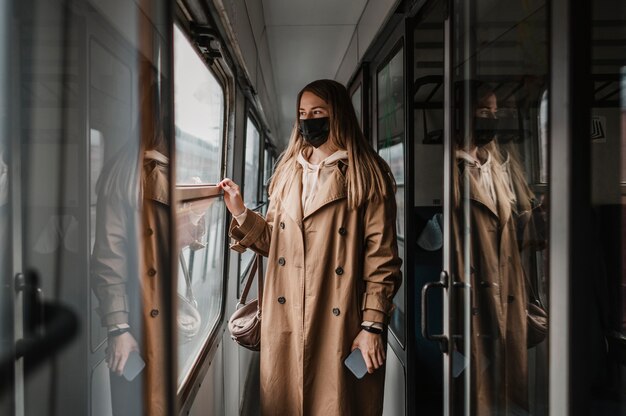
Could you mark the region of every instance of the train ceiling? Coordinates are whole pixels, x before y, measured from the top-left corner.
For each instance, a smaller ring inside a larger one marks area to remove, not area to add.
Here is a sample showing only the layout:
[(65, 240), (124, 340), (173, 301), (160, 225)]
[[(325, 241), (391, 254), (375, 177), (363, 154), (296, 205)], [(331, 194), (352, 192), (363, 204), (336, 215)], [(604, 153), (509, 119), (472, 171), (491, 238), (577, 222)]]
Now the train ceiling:
[(276, 95), (280, 108), (280, 141), (287, 142), (296, 114), (296, 98), (298, 91), (309, 82), (316, 79), (327, 78), (334, 79), (345, 55), (359, 20), (368, 0), (326, 0), (304, 1), (282, 0), (262, 0), (264, 17), (268, 37), (269, 49), (274, 75)]

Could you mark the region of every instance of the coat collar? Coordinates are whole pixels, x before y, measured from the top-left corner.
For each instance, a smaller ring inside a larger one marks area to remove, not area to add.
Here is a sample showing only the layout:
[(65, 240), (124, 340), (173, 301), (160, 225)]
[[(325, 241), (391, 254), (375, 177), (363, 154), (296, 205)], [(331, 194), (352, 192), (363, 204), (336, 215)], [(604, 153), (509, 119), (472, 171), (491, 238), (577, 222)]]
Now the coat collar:
[[(495, 203), (486, 193), (482, 186), (479, 183), (477, 176), (481, 173), (477, 172), (477, 167), (464, 158), (457, 161), (464, 164), (463, 175), (468, 177), (470, 181), (469, 192), (469, 199), (479, 203), (487, 208), (499, 221), (501, 225), (505, 225), (511, 215), (511, 210), (510, 201), (506, 198), (505, 193), (503, 179), (498, 169), (493, 169), (493, 179), (497, 200)], [(461, 182), (460, 186), (463, 186)]]
[(280, 197), (284, 212), (296, 222), (301, 227), (304, 220), (310, 217), (325, 206), (337, 200), (347, 197), (345, 176), (342, 168), (346, 164), (342, 162), (327, 169), (332, 169), (331, 175), (322, 187), (316, 193), (306, 214), (303, 214), (302, 205), (302, 165), (296, 164), (296, 172), (292, 177), (289, 183), (285, 186), (285, 190)]
[(343, 198), (346, 198), (347, 194), (346, 189), (346, 183), (344, 175), (340, 168), (341, 165), (338, 164), (328, 168), (332, 170), (330, 177), (328, 178), (323, 187), (319, 188), (313, 198), (307, 211), (304, 215), (303, 221), (310, 217), (316, 212), (326, 205)]

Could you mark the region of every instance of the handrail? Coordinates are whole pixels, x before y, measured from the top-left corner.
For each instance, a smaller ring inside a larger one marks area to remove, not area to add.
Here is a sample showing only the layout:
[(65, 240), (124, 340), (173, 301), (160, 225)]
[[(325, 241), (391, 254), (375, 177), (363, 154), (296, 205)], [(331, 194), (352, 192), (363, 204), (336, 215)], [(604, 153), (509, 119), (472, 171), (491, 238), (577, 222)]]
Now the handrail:
[(270, 202), (269, 201), (265, 201), (261, 203), (260, 204), (253, 208), (251, 208), (251, 211), (258, 212), (266, 205)]

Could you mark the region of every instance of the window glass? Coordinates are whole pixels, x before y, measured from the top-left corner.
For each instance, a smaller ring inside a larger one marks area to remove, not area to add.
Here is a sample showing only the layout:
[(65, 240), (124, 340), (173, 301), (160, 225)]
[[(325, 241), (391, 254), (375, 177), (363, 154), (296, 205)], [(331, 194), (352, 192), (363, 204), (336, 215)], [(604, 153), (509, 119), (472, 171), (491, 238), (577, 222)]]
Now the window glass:
[(362, 85), (359, 85), (352, 95), (351, 99), (359, 124), (363, 129), (362, 120)]
[(266, 146), (264, 153), (264, 166), (263, 187), (262, 198), (261, 198), (263, 202), (268, 202), (268, 191), (269, 183), (271, 176), (273, 172), (274, 164), (274, 159), (269, 147)]
[(222, 197), (190, 202), (179, 203), (177, 211), (177, 231), (179, 248), (178, 293), (178, 362), (179, 372), (178, 379), (179, 387), (184, 382), (218, 321), (221, 308), (223, 291), (225, 210)]
[(217, 183), (221, 178), (222, 147), (224, 119), (224, 92), (214, 75), (210, 71), (178, 27), (174, 28), (175, 114), (177, 170), (176, 175), (178, 185), (187, 185)]
[[(400, 48), (387, 64), (382, 66), (377, 73), (377, 85), (378, 151), (382, 158), (388, 163), (395, 178), (397, 186), (396, 196), (397, 210), (397, 221), (396, 225), (398, 237), (398, 246), (400, 257), (404, 259), (404, 221), (405, 215), (404, 190), (404, 91), (403, 48)], [(405, 307), (404, 303), (405, 293), (404, 284), (402, 284), (394, 299), (395, 308), (390, 323), (390, 327), (402, 345), (405, 341)], [(403, 260), (402, 273), (405, 276), (405, 264)]]
[[(260, 149), (261, 143), (260, 133), (252, 119), (248, 116), (246, 127), (245, 173), (244, 174), (243, 195), (246, 206), (251, 209), (257, 208), (260, 203), (259, 196)], [(248, 250), (241, 255), (241, 264), (244, 268), (248, 266), (254, 257), (254, 253), (250, 250)], [(242, 275), (244, 271), (242, 268)]]
[(451, 334), (452, 379), (451, 414), (520, 414), (543, 415), (548, 413), (547, 294), (548, 280), (548, 201), (550, 177), (547, 167), (549, 143), (546, 127), (548, 122), (549, 37), (548, 24), (550, 2), (518, 0), (503, 2), (479, 0), (474, 2), (455, 1), (453, 21), (458, 23), (451, 40), (452, 144), (451, 256), (452, 261)]
[(592, 317), (589, 323), (586, 350), (590, 361), (589, 369), (603, 368), (602, 373), (596, 373), (585, 386), (591, 395), (589, 414), (600, 415), (626, 415), (626, 266), (626, 176), (626, 3), (619, 0), (598, 0), (591, 3), (591, 84), (588, 89), (594, 93), (589, 115), (590, 119), (591, 205), (593, 214), (590, 219), (593, 230), (589, 244), (591, 251), (593, 279), (584, 283), (596, 296), (598, 300), (591, 304), (587, 302), (574, 304), (573, 308), (584, 308)]
[(258, 194), (259, 186), (260, 156), (260, 134), (254, 122), (248, 116), (247, 120), (246, 131), (245, 170), (244, 177), (243, 195), (245, 204), (252, 209), (257, 206), (259, 202), (259, 198)]
[[(413, 133), (408, 139), (414, 148), (412, 157), (413, 173), (412, 183), (414, 207), (408, 207), (414, 226), (416, 239), (411, 250), (411, 256), (407, 260), (414, 270), (413, 275), (404, 278), (411, 279), (418, 295), (426, 283), (439, 281), (443, 266), (444, 140), (444, 37), (445, 2), (438, 1), (418, 16), (413, 35), (413, 77), (412, 88), (408, 87), (409, 97), (413, 97)], [(420, 330), (414, 332), (416, 353), (415, 368), (420, 376), (416, 378), (414, 401), (416, 408), (428, 409), (428, 414), (443, 414), (443, 363), (439, 344), (423, 337)], [(427, 327), (431, 334), (443, 334), (443, 297), (435, 292), (428, 297)], [(416, 295), (412, 309), (413, 318), (418, 324), (421, 320), (422, 298)]]
[(178, 273), (178, 304), (177, 308), (179, 389), (183, 385), (211, 335), (219, 317), (222, 301), (224, 266), (223, 262), (224, 256), (225, 210), (221, 197), (187, 200), (184, 185), (194, 185), (210, 189), (206, 184), (218, 182), (222, 175), (221, 166), (223, 143), (224, 92), (217, 80), (179, 29), (175, 26), (174, 35), (175, 79), (175, 114), (177, 163), (176, 182), (184, 199), (177, 201)]

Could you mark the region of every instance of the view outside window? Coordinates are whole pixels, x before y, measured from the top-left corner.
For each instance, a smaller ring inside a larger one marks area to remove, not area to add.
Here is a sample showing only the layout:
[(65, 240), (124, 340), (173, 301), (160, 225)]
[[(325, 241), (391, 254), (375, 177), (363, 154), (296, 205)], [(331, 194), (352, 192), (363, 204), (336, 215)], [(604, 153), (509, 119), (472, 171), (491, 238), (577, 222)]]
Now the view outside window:
[(224, 126), (224, 96), (223, 89), (192, 46), (179, 29), (175, 26), (174, 35), (175, 82), (175, 117), (177, 160), (177, 169), (176, 176), (178, 185), (188, 185), (216, 183), (221, 179), (223, 130)]
[[(248, 208), (253, 209), (261, 204), (259, 197), (260, 161), (261, 137), (258, 129), (250, 117), (248, 117), (246, 127), (245, 173), (244, 171), (243, 195), (245, 204)], [(243, 274), (247, 266), (251, 264), (254, 254), (251, 250), (248, 250), (241, 255), (241, 273)]]

